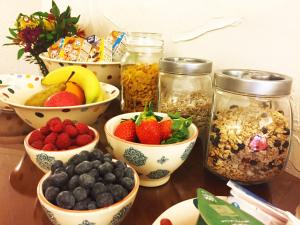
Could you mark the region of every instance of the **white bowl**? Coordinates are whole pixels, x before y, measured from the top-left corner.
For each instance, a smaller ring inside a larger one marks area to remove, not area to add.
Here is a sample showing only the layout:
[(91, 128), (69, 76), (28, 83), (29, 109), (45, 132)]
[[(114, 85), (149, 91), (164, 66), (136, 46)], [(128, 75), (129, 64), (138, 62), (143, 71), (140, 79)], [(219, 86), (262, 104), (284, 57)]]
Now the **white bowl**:
[(37, 129), (41, 127), (49, 121), (52, 117), (58, 117), (62, 119), (70, 119), (90, 125), (96, 122), (97, 118), (101, 116), (105, 111), (109, 105), (111, 101), (118, 97), (119, 93), (119, 89), (112, 85), (104, 83), (101, 83), (103, 89), (106, 93), (108, 97), (105, 101), (81, 105), (60, 107), (42, 107), (28, 106), (24, 105), (25, 101), (34, 94), (46, 88), (41, 84), (39, 77), (35, 80), (29, 79), (28, 81), (25, 77), (19, 81), (16, 85), (9, 86), (0, 90), (0, 100), (2, 101), (10, 107), (13, 108), (20, 118), (32, 127)]
[[(163, 185), (169, 180), (171, 175), (187, 158), (194, 146), (198, 135), (198, 128), (193, 123), (189, 128), (189, 138), (186, 140), (178, 143), (161, 145), (153, 145), (143, 144), (126, 141), (115, 136), (114, 131), (122, 119), (129, 119), (140, 113), (128, 113), (116, 116), (107, 121), (104, 128), (108, 143), (111, 147), (111, 154), (113, 154), (115, 158), (124, 161), (133, 167), (138, 173), (140, 177), (140, 182), (141, 186), (152, 187)], [(154, 113), (165, 118), (168, 115), (164, 113)]]
[(45, 173), (49, 171), (50, 170), (52, 165), (55, 160), (60, 160), (64, 163), (65, 163), (73, 156), (80, 153), (80, 152), (85, 150), (90, 152), (93, 151), (99, 140), (99, 134), (94, 128), (90, 127), (88, 128), (90, 129), (94, 132), (95, 136), (94, 140), (90, 143), (84, 146), (79, 147), (74, 149), (66, 150), (48, 151), (37, 149), (31, 146), (28, 142), (28, 140), (32, 132), (27, 135), (24, 140), (24, 143), (25, 149), (30, 158), (35, 165), (41, 170)]
[(50, 72), (58, 68), (65, 66), (73, 65), (77, 65), (82, 66), (88, 69), (95, 73), (99, 81), (102, 82), (111, 84), (117, 87), (120, 87), (120, 62), (78, 62), (68, 61), (56, 59), (52, 59), (48, 57), (48, 53), (42, 53), (41, 52), (40, 57), (44, 62), (46, 66), (49, 71)]
[(50, 175), (50, 172), (44, 175), (38, 184), (37, 189), (37, 196), (42, 207), (45, 212), (50, 220), (53, 224), (68, 225), (116, 225), (120, 223), (124, 218), (129, 211), (134, 202), (139, 186), (139, 179), (137, 174), (134, 170), (135, 185), (133, 189), (125, 198), (118, 202), (110, 206), (98, 209), (90, 210), (70, 210), (61, 208), (49, 202), (44, 196), (42, 190), (42, 184), (46, 178)]

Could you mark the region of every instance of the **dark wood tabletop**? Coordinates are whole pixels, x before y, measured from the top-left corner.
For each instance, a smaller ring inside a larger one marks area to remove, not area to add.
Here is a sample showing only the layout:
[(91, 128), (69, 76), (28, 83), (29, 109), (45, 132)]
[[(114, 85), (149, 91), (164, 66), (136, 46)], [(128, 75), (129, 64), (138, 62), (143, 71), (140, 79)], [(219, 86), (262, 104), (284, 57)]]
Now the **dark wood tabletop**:
[[(222, 180), (208, 172), (203, 167), (202, 151), (200, 142), (198, 141), (189, 157), (183, 165), (173, 173), (168, 183), (162, 186), (153, 188), (148, 188), (140, 187), (135, 201), (129, 213), (121, 224), (124, 225), (151, 225), (158, 216), (171, 206), (181, 201), (195, 197), (197, 188), (201, 187), (216, 195), (223, 196), (229, 195), (229, 189), (226, 185), (226, 181)], [(51, 223), (46, 216), (39, 203), (36, 196), (36, 187), (39, 180), (43, 174), (30, 160), (26, 154), (22, 145), (17, 145), (12, 148), (8, 146), (0, 146), (0, 225), (50, 225)], [(294, 213), (297, 206), (300, 202), (300, 179), (297, 178), (285, 172), (284, 172), (269, 183), (247, 187), (252, 191), (281, 209)], [(113, 110), (113, 114), (117, 114), (117, 110)], [(104, 116), (105, 121), (107, 117)]]

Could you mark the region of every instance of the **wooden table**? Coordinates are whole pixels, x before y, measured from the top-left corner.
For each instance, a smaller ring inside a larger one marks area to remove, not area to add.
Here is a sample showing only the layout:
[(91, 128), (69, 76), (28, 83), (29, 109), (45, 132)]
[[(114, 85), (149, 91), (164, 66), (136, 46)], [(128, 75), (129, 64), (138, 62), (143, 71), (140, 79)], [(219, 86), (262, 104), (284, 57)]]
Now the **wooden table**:
[[(1, 145), (0, 148), (0, 225), (50, 225), (50, 222), (44, 213), (36, 197), (36, 186), (43, 173), (33, 164), (25, 153), (22, 145), (6, 146)], [(171, 177), (170, 181), (166, 184), (160, 187), (152, 188), (146, 188), (140, 187), (137, 197), (133, 206), (122, 225), (151, 225), (158, 216), (172, 205), (184, 200), (195, 197), (195, 192), (198, 187), (202, 187), (216, 195), (228, 195), (229, 193), (226, 183), (208, 172), (203, 168), (202, 151), (199, 143), (197, 143), (188, 159)], [(294, 213), (297, 206), (300, 202), (300, 179), (299, 179), (285, 172), (267, 184), (248, 187), (249, 189), (276, 206)], [(118, 112), (114, 110), (115, 115)]]

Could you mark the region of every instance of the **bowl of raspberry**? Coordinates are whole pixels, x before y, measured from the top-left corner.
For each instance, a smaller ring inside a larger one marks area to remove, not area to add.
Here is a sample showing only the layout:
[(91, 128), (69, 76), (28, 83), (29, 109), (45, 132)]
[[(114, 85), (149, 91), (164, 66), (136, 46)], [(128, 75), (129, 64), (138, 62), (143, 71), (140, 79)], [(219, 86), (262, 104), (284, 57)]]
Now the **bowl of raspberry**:
[(145, 109), (145, 112), (130, 113), (122, 114), (114, 117), (107, 121), (104, 128), (108, 143), (111, 148), (111, 152), (114, 157), (127, 163), (131, 166), (138, 172), (140, 179), (140, 185), (147, 187), (154, 187), (162, 185), (168, 182), (172, 173), (180, 167), (188, 157), (194, 146), (198, 135), (198, 128), (192, 123), (191, 118), (183, 118), (177, 113), (171, 114), (152, 112), (151, 109)]
[(24, 145), (27, 153), (34, 164), (45, 173), (49, 171), (53, 163), (57, 160), (61, 160), (63, 163), (68, 161), (71, 157), (83, 151), (87, 151), (88, 152), (92, 151), (97, 144), (99, 140), (99, 135), (97, 131), (93, 128), (83, 123), (77, 122), (73, 122), (72, 120), (66, 119), (62, 121), (60, 118), (56, 117), (49, 120), (46, 125), (29, 133), (24, 140)]
[(120, 161), (113, 159), (109, 153), (104, 154), (100, 149), (95, 149), (91, 152), (82, 152), (69, 159), (65, 164), (61, 161), (55, 161), (51, 167), (51, 171), (44, 175), (37, 185), (37, 197), (45, 213), (53, 224), (67, 225), (90, 224), (105, 225), (112, 224), (117, 225), (123, 220), (133, 204), (139, 188), (139, 179), (137, 174), (131, 167)]

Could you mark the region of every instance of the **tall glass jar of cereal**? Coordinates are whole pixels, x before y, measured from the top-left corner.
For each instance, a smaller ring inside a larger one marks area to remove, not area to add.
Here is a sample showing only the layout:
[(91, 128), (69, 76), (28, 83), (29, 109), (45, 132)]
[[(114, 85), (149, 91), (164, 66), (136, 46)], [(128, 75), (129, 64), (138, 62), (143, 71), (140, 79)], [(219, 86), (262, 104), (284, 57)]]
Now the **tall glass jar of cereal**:
[(163, 41), (160, 34), (154, 33), (134, 33), (129, 33), (127, 44), (127, 50), (121, 61), (121, 108), (123, 112), (130, 112), (143, 111), (144, 106), (152, 102), (155, 111), (157, 110), (158, 98), (158, 80), (159, 68), (158, 64), (161, 57), (162, 57)]
[(292, 81), (290, 77), (280, 74), (254, 70), (239, 70), (225, 70), (215, 73), (215, 78), (214, 82), (215, 86), (209, 136), (206, 154), (206, 167), (212, 172), (226, 179), (230, 179), (245, 184), (254, 184), (266, 182), (278, 175), (285, 167), (288, 160), (292, 126), (292, 115), (289, 96), (291, 91)]

